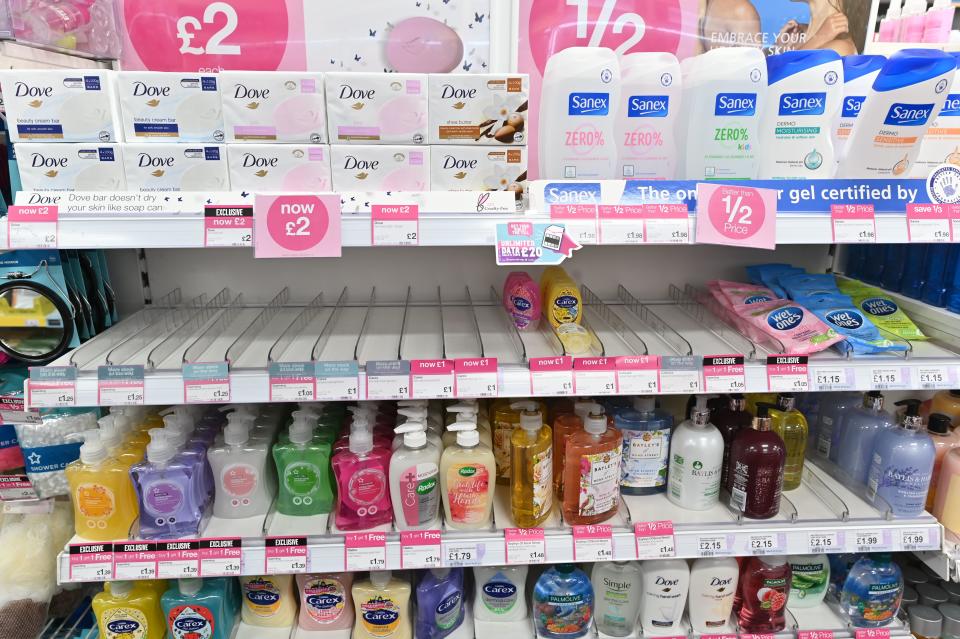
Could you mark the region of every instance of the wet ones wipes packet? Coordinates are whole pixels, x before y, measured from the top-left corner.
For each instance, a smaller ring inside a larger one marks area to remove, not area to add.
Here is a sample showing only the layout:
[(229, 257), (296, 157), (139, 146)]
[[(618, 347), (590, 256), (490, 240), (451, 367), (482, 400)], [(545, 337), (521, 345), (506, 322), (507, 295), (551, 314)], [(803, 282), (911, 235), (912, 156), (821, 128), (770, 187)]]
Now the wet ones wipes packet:
[(843, 352), (851, 352), (855, 354), (869, 354), (890, 351), (906, 351), (907, 345), (884, 338), (878, 329), (861, 309), (857, 307), (849, 296), (841, 294), (824, 294), (822, 295), (798, 296), (795, 300), (814, 313), (828, 325), (836, 329), (838, 333), (845, 337), (845, 341), (837, 343), (834, 347)]
[(795, 354), (809, 354), (823, 350), (844, 339), (835, 329), (830, 327), (813, 313), (796, 302), (783, 300), (777, 300), (748, 305), (736, 305), (733, 310), (755, 328), (779, 341), (784, 346), (784, 352)]
[(900, 308), (896, 301), (885, 292), (879, 289), (865, 288), (863, 289), (855, 289), (849, 293), (855, 305), (864, 312), (869, 319), (879, 328), (906, 340), (924, 340), (928, 339), (922, 332)]

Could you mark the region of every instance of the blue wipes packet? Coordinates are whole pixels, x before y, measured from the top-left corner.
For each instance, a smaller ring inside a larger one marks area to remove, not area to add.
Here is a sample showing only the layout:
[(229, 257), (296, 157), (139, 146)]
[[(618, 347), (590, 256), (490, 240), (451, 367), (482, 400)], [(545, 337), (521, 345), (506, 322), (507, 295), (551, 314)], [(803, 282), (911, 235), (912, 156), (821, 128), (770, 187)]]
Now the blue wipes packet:
[(837, 293), (794, 297), (795, 301), (805, 307), (844, 337), (845, 340), (834, 345), (840, 352), (859, 355), (906, 350), (907, 346), (882, 337), (879, 330), (861, 310), (857, 307), (849, 296)]
[(788, 264), (776, 263), (766, 264), (751, 265), (746, 267), (748, 278), (755, 284), (760, 284), (770, 288), (780, 299), (786, 299), (787, 295), (785, 291), (779, 283), (779, 277), (782, 275), (797, 274), (804, 273), (803, 269)]
[(819, 295), (840, 294), (835, 277), (830, 274), (820, 274), (800, 273), (779, 276), (778, 281), (792, 300), (806, 296)]

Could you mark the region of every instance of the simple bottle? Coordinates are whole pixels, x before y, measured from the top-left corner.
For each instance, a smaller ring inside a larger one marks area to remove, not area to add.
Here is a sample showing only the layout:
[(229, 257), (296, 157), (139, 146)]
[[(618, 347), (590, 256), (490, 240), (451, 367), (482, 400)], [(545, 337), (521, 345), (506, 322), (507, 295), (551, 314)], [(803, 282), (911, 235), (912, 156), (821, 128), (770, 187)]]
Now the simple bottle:
[(335, 524), (339, 530), (361, 530), (392, 522), (392, 509), (388, 478), (390, 450), (373, 446), (373, 433), (366, 427), (355, 422), (351, 427), (348, 449), (336, 453), (333, 458), (333, 468), (338, 486), (335, 511)]
[(876, 437), (867, 484), (869, 498), (876, 503), (878, 497), (883, 498), (896, 517), (910, 517), (919, 515), (924, 512), (935, 458), (935, 446), (930, 436), (922, 430), (922, 419), (919, 415), (920, 400), (909, 399), (896, 402), (896, 406), (907, 406), (906, 413), (898, 427), (885, 430)]
[(511, 407), (521, 411), (519, 428), (515, 429), (511, 437), (511, 510), (514, 523), (517, 527), (526, 528), (538, 526), (550, 516), (553, 503), (552, 434), (551, 429), (543, 423), (543, 417), (536, 402), (532, 401), (515, 402)]
[(439, 479), (440, 451), (428, 438), (424, 424), (418, 421), (410, 420), (394, 430), (402, 436), (402, 446), (391, 455), (389, 466), (390, 489), (395, 525), (400, 530), (434, 529), (439, 527), (439, 514), (441, 488)]
[(893, 562), (890, 553), (865, 554), (853, 564), (843, 584), (840, 595), (840, 611), (851, 625), (857, 628), (878, 627), (885, 625), (898, 615), (903, 591), (903, 578), (899, 567)]
[[(839, 467), (857, 482), (865, 483), (872, 460), (874, 442), (879, 433), (895, 426), (894, 418), (883, 409), (884, 397), (880, 391), (870, 391), (864, 395), (863, 404), (851, 410), (844, 419), (836, 448), (836, 462)], [(831, 448), (831, 460), (835, 450)]]
[(167, 437), (166, 429), (150, 429), (151, 442), (147, 446), (147, 461), (134, 465), (130, 471), (136, 486), (140, 507), (140, 536), (146, 539), (170, 538), (174, 539), (197, 535), (203, 511), (202, 505), (197, 502), (194, 481), (195, 466), (185, 464), (176, 458), (177, 452)]
[(739, 586), (741, 602), (741, 606), (738, 617), (741, 630), (750, 633), (775, 633), (785, 629), (785, 610), (790, 591), (791, 579), (791, 568), (785, 556), (769, 555), (768, 556), (750, 557), (746, 559)]
[(113, 581), (108, 584), (109, 588), (95, 595), (92, 600), (92, 607), (99, 629), (100, 635), (106, 639), (117, 639), (131, 637), (137, 639), (163, 639), (166, 635), (166, 626), (159, 595), (149, 588), (130, 581)]
[(539, 138), (539, 172), (542, 179), (609, 179), (617, 177), (616, 168), (617, 147), (615, 142), (614, 119), (620, 99), (620, 68), (616, 54), (610, 49), (598, 47), (571, 47), (555, 53), (549, 57), (544, 71), (540, 103)]
[(525, 595), (527, 571), (527, 565), (512, 565), (508, 566), (477, 566), (472, 571), (475, 582), (473, 606), (473, 615), (476, 620), (491, 621), (513, 621), (525, 619), (528, 615)]
[(666, 488), (669, 459), (671, 429), (673, 422), (672, 416), (656, 409), (654, 397), (637, 397), (634, 402), (635, 411), (627, 409), (616, 412), (614, 416), (614, 425), (623, 437), (621, 488), (623, 494), (639, 495), (660, 493), (665, 492)]
[(776, 408), (770, 410), (772, 430), (780, 436), (786, 446), (787, 456), (784, 472), (783, 490), (792, 490), (797, 488), (801, 485), (803, 467), (808, 437), (808, 426), (806, 418), (796, 407), (796, 397), (792, 394), (779, 394)]
[(724, 447), (723, 438), (717, 428), (710, 423), (710, 412), (706, 405), (706, 396), (697, 396), (696, 404), (690, 414), (690, 418), (679, 425), (673, 435), (671, 443), (667, 495), (671, 502), (690, 510), (706, 510), (718, 502)]
[(138, 519), (138, 508), (136, 494), (128, 469), (123, 463), (111, 458), (107, 449), (103, 444), (98, 430), (89, 430), (82, 432), (85, 442), (80, 446), (79, 459), (67, 465), (64, 474), (70, 487), (70, 493), (74, 511), (75, 529), (78, 536), (91, 541), (104, 541), (129, 538), (132, 525)]
[(161, 604), (169, 632), (167, 636), (176, 639), (193, 636), (209, 639), (230, 639), (234, 618), (230, 615), (229, 605), (225, 599), (226, 592), (214, 583), (196, 578), (178, 580), (175, 585), (164, 593), (161, 598)]
[(625, 55), (620, 58), (621, 76), (621, 94), (616, 116), (615, 129), (618, 153), (618, 173), (613, 177), (628, 179), (675, 179), (678, 157), (676, 126), (682, 92), (682, 79), (679, 62), (674, 54), (663, 52), (639, 52)]
[(577, 639), (587, 635), (591, 629), (594, 606), (594, 592), (590, 581), (586, 574), (572, 564), (556, 564), (543, 572), (534, 586), (533, 597), (534, 619), (537, 636), (546, 639)]
[(277, 470), (279, 487), (276, 505), (277, 511), (283, 514), (297, 516), (306, 516), (331, 512), (333, 504), (333, 493), (328, 470), (330, 463), (330, 444), (322, 442), (314, 438), (314, 425), (308, 416), (297, 416), (291, 425), (286, 441), (275, 444), (272, 451)]
[(640, 609), (641, 624), (645, 635), (672, 635), (670, 631), (680, 623), (686, 603), (689, 588), (690, 570), (686, 561), (681, 559), (648, 560), (642, 563), (642, 591)]
[(475, 423), (458, 421), (447, 428), (458, 433), (455, 445), (445, 449), (441, 457), (440, 468), (441, 495), (443, 502), (446, 527), (453, 529), (481, 529), (490, 527), (496, 469), (494, 455), (490, 449), (481, 445)]
[(724, 454), (721, 475), (721, 485), (728, 488), (729, 460), (731, 445), (736, 435), (741, 429), (750, 427), (753, 420), (751, 413), (746, 410), (746, 401), (742, 393), (730, 394), (727, 404), (712, 412), (711, 421), (720, 432), (724, 442)]
[(413, 639), (413, 626), (409, 609), (411, 586), (406, 582), (392, 577), (391, 571), (371, 571), (368, 579), (355, 582), (352, 587), (352, 593), (356, 618), (352, 639), (381, 639), (385, 637), (392, 639)]
[[(843, 67), (843, 100), (835, 121), (833, 132), (835, 159), (842, 157), (854, 123), (881, 68), (886, 60), (885, 56), (877, 55), (850, 55), (842, 57)], [(882, 22), (890, 22), (888, 10), (888, 18)]]
[(586, 417), (583, 430), (572, 435), (565, 448), (563, 510), (564, 519), (570, 525), (598, 523), (607, 520), (615, 514), (619, 506), (620, 496), (622, 437), (618, 431), (608, 427), (606, 416), (592, 412)]
[(268, 466), (268, 447), (266, 443), (252, 442), (247, 424), (235, 422), (227, 425), (224, 431), (224, 444), (209, 449), (208, 456), (215, 478), (215, 486), (214, 515), (223, 518), (240, 518), (266, 514), (273, 499), (266, 476), (273, 471)]
[(342, 630), (354, 626), (354, 610), (351, 590), (354, 574), (349, 572), (333, 574), (300, 574), (295, 576), (300, 596), (299, 627), (305, 630)]
[(807, 608), (819, 605), (823, 600), (830, 583), (830, 565), (828, 557), (823, 554), (803, 555), (788, 557), (791, 569), (791, 586), (788, 603), (789, 608)]
[(638, 618), (642, 583), (640, 564), (632, 561), (613, 561), (600, 563), (593, 567), (591, 578), (595, 598), (594, 617), (598, 630), (605, 635), (615, 637), (626, 637), (632, 633)]
[(738, 586), (739, 566), (736, 559), (732, 557), (719, 557), (717, 558), (699, 558), (693, 562), (690, 572), (689, 600), (688, 607), (690, 622), (694, 632), (700, 634), (717, 633), (727, 626), (733, 607), (735, 595)]

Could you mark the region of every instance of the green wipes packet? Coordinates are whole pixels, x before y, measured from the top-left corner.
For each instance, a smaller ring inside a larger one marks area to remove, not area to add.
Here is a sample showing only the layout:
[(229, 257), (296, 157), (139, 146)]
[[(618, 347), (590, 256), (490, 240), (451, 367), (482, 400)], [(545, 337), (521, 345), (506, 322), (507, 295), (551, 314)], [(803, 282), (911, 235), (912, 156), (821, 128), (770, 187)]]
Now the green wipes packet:
[(861, 288), (848, 293), (857, 307), (866, 313), (869, 319), (879, 328), (906, 340), (911, 341), (928, 339), (922, 332), (900, 308), (896, 301), (885, 292), (879, 289), (871, 288)]

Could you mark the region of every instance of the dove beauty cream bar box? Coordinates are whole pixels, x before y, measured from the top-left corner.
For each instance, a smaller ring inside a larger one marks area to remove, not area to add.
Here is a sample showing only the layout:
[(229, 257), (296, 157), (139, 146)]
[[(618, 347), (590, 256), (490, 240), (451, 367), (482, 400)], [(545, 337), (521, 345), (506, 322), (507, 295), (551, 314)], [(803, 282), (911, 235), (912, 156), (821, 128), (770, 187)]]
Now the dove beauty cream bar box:
[(329, 141), (334, 144), (427, 144), (428, 106), (427, 75), (406, 73), (325, 73), (325, 84)]
[(224, 134), (227, 142), (320, 144), (327, 141), (327, 129), (323, 77), (322, 73), (263, 71), (225, 71), (218, 74), (224, 121)]
[(331, 159), (333, 190), (340, 192), (393, 191), (430, 191), (430, 159), (431, 149), (427, 147), (383, 145), (332, 145), (331, 150)]
[(431, 189), (435, 191), (477, 191), (510, 190), (521, 196), (527, 184), (527, 149), (523, 147), (508, 147), (496, 148), (477, 146), (436, 146), (431, 149)]
[(22, 184), (22, 189), (26, 191), (43, 190), (66, 191), (126, 191), (125, 173), (119, 144), (73, 143), (21, 143), (16, 145), (17, 164)]
[(123, 144), (122, 148), (128, 191), (194, 191), (205, 192), (228, 191), (230, 187), (226, 147), (221, 145), (187, 144)]
[(526, 145), (526, 122), (528, 113), (529, 77), (525, 74), (430, 74), (429, 79), (429, 100), (430, 144), (475, 145)]
[(256, 193), (277, 192), (327, 192), (332, 191), (329, 147), (325, 145), (263, 144), (232, 144), (227, 147), (230, 182), (239, 188)]
[(0, 83), (11, 142), (91, 142), (110, 143), (120, 141), (120, 129), (111, 77), (112, 70), (30, 70), (23, 69), (0, 71)]
[(149, 142), (220, 142), (224, 140), (223, 123), (218, 77), (214, 74), (192, 74), (176, 72), (131, 72), (116, 73), (116, 89), (119, 101), (125, 141), (130, 143)]

